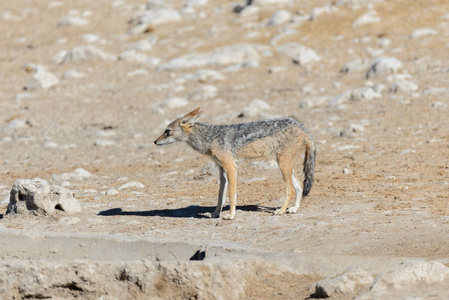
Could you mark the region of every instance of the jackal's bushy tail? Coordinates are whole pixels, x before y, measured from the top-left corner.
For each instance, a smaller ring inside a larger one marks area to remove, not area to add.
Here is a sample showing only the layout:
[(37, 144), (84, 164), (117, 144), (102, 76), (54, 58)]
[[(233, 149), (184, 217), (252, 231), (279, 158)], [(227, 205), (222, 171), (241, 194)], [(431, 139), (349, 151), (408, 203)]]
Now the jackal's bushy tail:
[(305, 156), (304, 161), (304, 166), (303, 171), (304, 173), (303, 192), (302, 196), (304, 197), (308, 195), (312, 187), (314, 180), (314, 175), (316, 159), (316, 152), (312, 138), (309, 137), (309, 138), (306, 142)]

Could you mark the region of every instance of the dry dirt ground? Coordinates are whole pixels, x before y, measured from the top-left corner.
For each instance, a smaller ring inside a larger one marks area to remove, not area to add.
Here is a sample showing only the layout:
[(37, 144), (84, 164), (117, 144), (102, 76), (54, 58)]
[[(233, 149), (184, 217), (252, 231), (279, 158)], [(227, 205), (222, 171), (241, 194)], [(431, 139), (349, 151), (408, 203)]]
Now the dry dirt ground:
[[(449, 104), (449, 16), (449, 2), (443, 1), (374, 1), (359, 6), (330, 4), (326, 1), (300, 1), (291, 6), (261, 6), (258, 13), (244, 17), (232, 11), (239, 2), (212, 1), (195, 9), (195, 16), (185, 14), (181, 21), (152, 26), (145, 33), (129, 34), (133, 25), (128, 22), (145, 1), (50, 1), (16, 0), (0, 2), (0, 127), (0, 211), (3, 215), (0, 224), (5, 229), (59, 233), (90, 233), (136, 237), (157, 241), (174, 241), (219, 246), (253, 252), (328, 257), (330, 265), (335, 257), (395, 258), (408, 257), (447, 261), (449, 250)], [(309, 129), (315, 139), (317, 150), (315, 184), (297, 214), (274, 216), (271, 212), (282, 204), (284, 186), (279, 169), (265, 169), (245, 161), (238, 163), (238, 204), (236, 218), (231, 221), (204, 218), (204, 213), (213, 211), (218, 193), (218, 174), (201, 170), (209, 161), (184, 145), (156, 146), (152, 143), (169, 121), (199, 106), (203, 109), (202, 122), (221, 124), (246, 122), (269, 116), (294, 115)], [(81, 38), (87, 33), (97, 35), (101, 39), (93, 44), (99, 49), (117, 56), (138, 40), (159, 37), (151, 50), (141, 51), (164, 62), (191, 53), (205, 53), (220, 47), (241, 43), (264, 45), (257, 64), (231, 70), (224, 66), (193, 68), (167, 71), (133, 61), (94, 59), (86, 62), (50, 63), (56, 53), (88, 43)], [(68, 180), (64, 186), (74, 191), (82, 207), (82, 213), (67, 215), (62, 212), (47, 217), (23, 216), (9, 217), (5, 215), (10, 189), (15, 180), (41, 178), (50, 181), (53, 176), (71, 172), (78, 168), (86, 169), (93, 176), (80, 180)], [(273, 287), (257, 286), (248, 294), (255, 298), (306, 298), (310, 293), (306, 288), (322, 276), (304, 277), (294, 293), (288, 286), (294, 279), (280, 279), (272, 285), (288, 292), (278, 295)], [(380, 56), (395, 57), (403, 64), (396, 74), (409, 74), (404, 79), (418, 87), (395, 89), (392, 72), (367, 79), (365, 75), (374, 59)], [(297, 25), (264, 26), (263, 22), (279, 9), (290, 11), (292, 17), (301, 16), (326, 5), (338, 9)], [(311, 47), (322, 59), (309, 65), (300, 65), (276, 51), (277, 45), (295, 42)], [(59, 84), (47, 89), (23, 90), (32, 74), (22, 67), (30, 63), (42, 65), (59, 79)], [(330, 106), (330, 101), (345, 91), (384, 84), (380, 98), (348, 100)], [(184, 75), (195, 73), (199, 69), (214, 69), (224, 77), (219, 80), (177, 80)], [(191, 91), (206, 84), (217, 87), (217, 94), (208, 99), (194, 99), (188, 96)], [(256, 98), (269, 104), (271, 108), (253, 116), (241, 113)], [(57, 26), (60, 19), (69, 15), (84, 17), (90, 22), (83, 26)], [(354, 27), (353, 21), (373, 8), (381, 21)], [(173, 97), (187, 98), (187, 105), (172, 108), (159, 106), (160, 102)], [(346, 73), (341, 71), (344, 65), (358, 58), (366, 63), (363, 67)], [(432, 27), (435, 33), (421, 37), (412, 37), (413, 30)], [(63, 75), (70, 70), (86, 73), (84, 78), (64, 79)], [(127, 182), (141, 182), (144, 188), (117, 189)], [(168, 1), (169, 6), (181, 11), (186, 1)], [(273, 37), (289, 29), (297, 31), (273, 41)], [(129, 75), (137, 69), (146, 69), (145, 75)], [(15, 120), (23, 121), (22, 126), (13, 126)], [(118, 194), (104, 193), (111, 189), (117, 190)]]

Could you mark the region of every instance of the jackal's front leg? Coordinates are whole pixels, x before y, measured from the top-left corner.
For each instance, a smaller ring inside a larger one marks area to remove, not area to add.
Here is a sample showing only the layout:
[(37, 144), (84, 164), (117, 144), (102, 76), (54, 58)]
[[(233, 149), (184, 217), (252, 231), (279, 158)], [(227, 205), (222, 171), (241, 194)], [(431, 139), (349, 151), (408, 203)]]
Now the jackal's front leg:
[(209, 217), (213, 218), (217, 218), (219, 217), (225, 202), (226, 193), (227, 185), (228, 187), (228, 182), (226, 174), (224, 170), (221, 166), (217, 166), (219, 167), (220, 182), (220, 186), (217, 206), (214, 212), (211, 214), (208, 213)]
[(229, 161), (222, 161), (222, 165), (227, 177), (229, 184), (229, 192), (230, 208), (230, 212), (223, 217), (223, 219), (227, 220), (231, 220), (234, 218), (236, 211), (236, 181), (237, 173), (236, 166), (233, 160)]

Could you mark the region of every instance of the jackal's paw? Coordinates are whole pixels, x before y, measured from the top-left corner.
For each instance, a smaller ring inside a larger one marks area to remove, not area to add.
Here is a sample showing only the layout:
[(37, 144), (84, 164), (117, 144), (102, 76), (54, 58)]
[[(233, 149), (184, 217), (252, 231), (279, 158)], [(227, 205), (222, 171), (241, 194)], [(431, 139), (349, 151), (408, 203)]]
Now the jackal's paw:
[(291, 207), (287, 209), (287, 213), (293, 214), (297, 212), (299, 208), (297, 207)]
[(285, 214), (285, 211), (281, 209), (278, 209), (274, 211), (273, 214), (274, 215), (281, 215)]
[(222, 219), (225, 220), (231, 220), (235, 217), (233, 216), (235, 215), (228, 214), (224, 215)]
[(218, 218), (220, 215), (220, 213), (212, 212), (214, 213), (205, 213), (204, 216), (208, 218)]

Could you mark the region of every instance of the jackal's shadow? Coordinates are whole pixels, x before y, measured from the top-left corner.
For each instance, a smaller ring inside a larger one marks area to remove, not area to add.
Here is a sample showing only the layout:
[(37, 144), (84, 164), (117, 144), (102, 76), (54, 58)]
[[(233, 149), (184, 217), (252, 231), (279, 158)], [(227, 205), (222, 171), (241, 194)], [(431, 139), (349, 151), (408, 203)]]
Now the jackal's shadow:
[[(164, 209), (141, 211), (124, 211), (120, 208), (114, 208), (98, 212), (98, 215), (103, 216), (137, 216), (150, 217), (157, 216), (161, 217), (184, 218), (209, 218), (204, 214), (214, 212), (216, 206), (204, 206), (192, 205), (183, 208), (169, 209)], [(267, 211), (272, 212), (273, 209), (267, 207), (255, 205), (244, 205), (242, 206), (237, 206), (237, 210), (246, 211)], [(229, 210), (229, 206), (224, 206), (223, 211)]]

